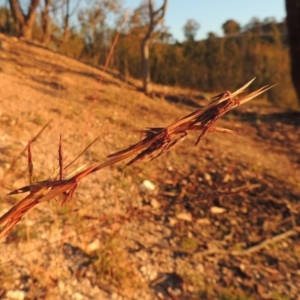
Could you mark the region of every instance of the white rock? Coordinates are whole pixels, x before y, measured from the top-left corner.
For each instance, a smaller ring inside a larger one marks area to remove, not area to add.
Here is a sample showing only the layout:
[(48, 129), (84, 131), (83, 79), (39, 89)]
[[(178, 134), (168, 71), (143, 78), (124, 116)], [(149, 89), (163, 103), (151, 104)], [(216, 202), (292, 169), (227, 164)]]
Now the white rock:
[(178, 219), (191, 222), (192, 220), (192, 215), (190, 213), (186, 213), (185, 212), (177, 214), (176, 218), (177, 216), (177, 220)]
[(226, 211), (225, 209), (221, 207), (214, 206), (210, 208), (211, 213), (216, 214), (221, 214), (225, 212)]
[(144, 180), (141, 186), (143, 188), (151, 191), (155, 190), (155, 186), (152, 182), (148, 180)]
[(13, 300), (21, 300), (25, 299), (25, 292), (21, 290), (9, 290), (8, 292), (7, 290), (6, 296), (8, 299)]
[(92, 252), (100, 248), (100, 243), (99, 239), (97, 239), (95, 240), (89, 244), (88, 243), (87, 250), (88, 252)]

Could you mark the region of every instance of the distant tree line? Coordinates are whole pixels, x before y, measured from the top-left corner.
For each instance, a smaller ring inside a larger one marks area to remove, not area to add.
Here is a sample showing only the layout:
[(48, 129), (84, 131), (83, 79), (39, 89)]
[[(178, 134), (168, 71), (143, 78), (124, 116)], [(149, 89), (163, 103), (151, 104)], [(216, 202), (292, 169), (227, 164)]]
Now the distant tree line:
[[(287, 27), (285, 22), (278, 22), (274, 19), (270, 18), (261, 21), (254, 17), (248, 24), (243, 26), (234, 20), (227, 20), (222, 26), (224, 37), (219, 37), (211, 31), (204, 40), (197, 40), (196, 35), (201, 26), (198, 22), (191, 19), (187, 21), (183, 28), (185, 38), (183, 42), (176, 41), (162, 22), (168, 1), (164, 1), (161, 7), (155, 10), (152, 1), (146, 1), (132, 12), (122, 30), (118, 32), (120, 23), (124, 17), (124, 12), (121, 0), (91, 0), (89, 5), (80, 6), (80, 1), (59, 0), (55, 1), (47, 0), (30, 0), (27, 7), (22, 7), (18, 0), (8, 0), (0, 9), (0, 31), (38, 41), (47, 47), (64, 54), (98, 65), (104, 65), (116, 34), (120, 34), (118, 42), (110, 63), (110, 68), (115, 70), (124, 81), (131, 77), (142, 79), (141, 64), (141, 56), (150, 54), (147, 60), (147, 66), (150, 71), (145, 81), (150, 81), (150, 73), (152, 82), (165, 85), (175, 85), (210, 92), (233, 90), (255, 76), (257, 77), (253, 88), (267, 84), (279, 83), (278, 87), (269, 91), (268, 97), (273, 103), (294, 106), (297, 102), (290, 75), (290, 65)], [(140, 47), (145, 43), (149, 50)], [(154, 16), (151, 22), (151, 12)]]

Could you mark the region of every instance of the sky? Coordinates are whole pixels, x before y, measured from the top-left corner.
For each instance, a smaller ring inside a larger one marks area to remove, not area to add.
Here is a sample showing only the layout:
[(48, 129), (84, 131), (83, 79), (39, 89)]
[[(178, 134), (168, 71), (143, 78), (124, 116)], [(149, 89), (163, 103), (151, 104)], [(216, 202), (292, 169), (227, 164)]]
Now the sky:
[[(229, 19), (233, 19), (239, 23), (242, 26), (248, 23), (254, 16), (262, 20), (268, 17), (275, 17), (277, 21), (282, 21), (286, 16), (284, 0), (169, 0), (168, 7), (165, 18), (165, 25), (169, 27), (170, 31), (175, 39), (182, 41), (184, 37), (182, 28), (188, 19), (194, 19), (200, 24), (200, 28), (196, 37), (198, 39), (202, 39), (206, 38), (208, 32), (213, 32), (220, 36), (222, 35), (222, 24)], [(124, 0), (125, 7), (132, 11), (140, 5), (142, 1), (140, 0)], [(163, 0), (156, 0), (155, 2), (157, 6), (162, 4)]]

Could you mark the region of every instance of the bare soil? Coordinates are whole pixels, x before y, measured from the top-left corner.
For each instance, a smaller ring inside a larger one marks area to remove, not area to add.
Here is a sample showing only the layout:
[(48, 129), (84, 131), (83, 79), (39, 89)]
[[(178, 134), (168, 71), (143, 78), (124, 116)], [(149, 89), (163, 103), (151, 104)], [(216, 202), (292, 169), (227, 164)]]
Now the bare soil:
[[(61, 208), (56, 201), (44, 203), (28, 213), (0, 246), (0, 299), (286, 299), (300, 299), (300, 113), (273, 107), (263, 99), (258, 99), (228, 114), (219, 122), (222, 127), (238, 130), (241, 135), (209, 134), (198, 147), (193, 147), (194, 140), (190, 139), (178, 145), (175, 149), (150, 163), (140, 163), (126, 169), (122, 163), (95, 173), (83, 181), (71, 203)], [(158, 86), (153, 98), (146, 97), (132, 84), (124, 83), (114, 74), (104, 74), (100, 69), (11, 37), (0, 35), (0, 216), (22, 197), (4, 196), (10, 191), (28, 184), (26, 152), (20, 155), (30, 139), (34, 137), (48, 121), (52, 122), (32, 146), (35, 181), (50, 178), (58, 166), (58, 136), (62, 135), (65, 165), (77, 156), (91, 141), (100, 136), (99, 140), (66, 172), (70, 173), (81, 165), (102, 162), (108, 154), (126, 147), (140, 139), (138, 129), (164, 126), (180, 118), (205, 101), (201, 94), (182, 96), (183, 90), (170, 88), (172, 95), (165, 95)], [(145, 180), (150, 181), (156, 189), (146, 189)], [(99, 84), (99, 76), (104, 76), (103, 83)]]

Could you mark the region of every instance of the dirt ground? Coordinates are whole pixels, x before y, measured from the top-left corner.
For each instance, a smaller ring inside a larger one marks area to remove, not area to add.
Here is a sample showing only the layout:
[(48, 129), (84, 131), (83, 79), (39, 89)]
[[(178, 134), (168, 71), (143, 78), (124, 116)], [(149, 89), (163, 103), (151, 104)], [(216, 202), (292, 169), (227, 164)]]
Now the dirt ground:
[[(239, 131), (241, 135), (209, 134), (199, 146), (193, 147), (193, 139), (189, 138), (173, 150), (150, 163), (139, 163), (127, 169), (121, 162), (91, 175), (82, 182), (73, 200), (62, 208), (57, 201), (41, 204), (27, 214), (0, 245), (0, 299), (224, 299), (228, 300), (247, 299), (300, 299), (300, 113), (272, 107), (265, 99), (259, 99), (248, 103), (223, 117), (219, 122), (221, 126)], [(172, 91), (172, 96), (157, 92), (154, 98), (145, 97), (134, 85), (122, 82), (114, 74), (105, 74), (99, 69), (14, 38), (0, 35), (0, 216), (23, 196), (4, 196), (10, 191), (28, 184), (27, 157), (23, 150), (31, 139), (50, 121), (49, 125), (32, 145), (35, 182), (49, 178), (57, 170), (59, 136), (62, 135), (64, 163), (70, 162), (93, 140), (99, 136), (99, 140), (65, 173), (70, 173), (78, 167), (103, 161), (107, 155), (139, 141), (138, 129), (165, 126), (194, 110), (196, 105), (204, 105), (206, 96), (186, 93), (184, 101), (180, 101), (183, 90), (157, 87), (158, 91)], [(103, 82), (99, 85), (99, 76), (104, 76)]]

